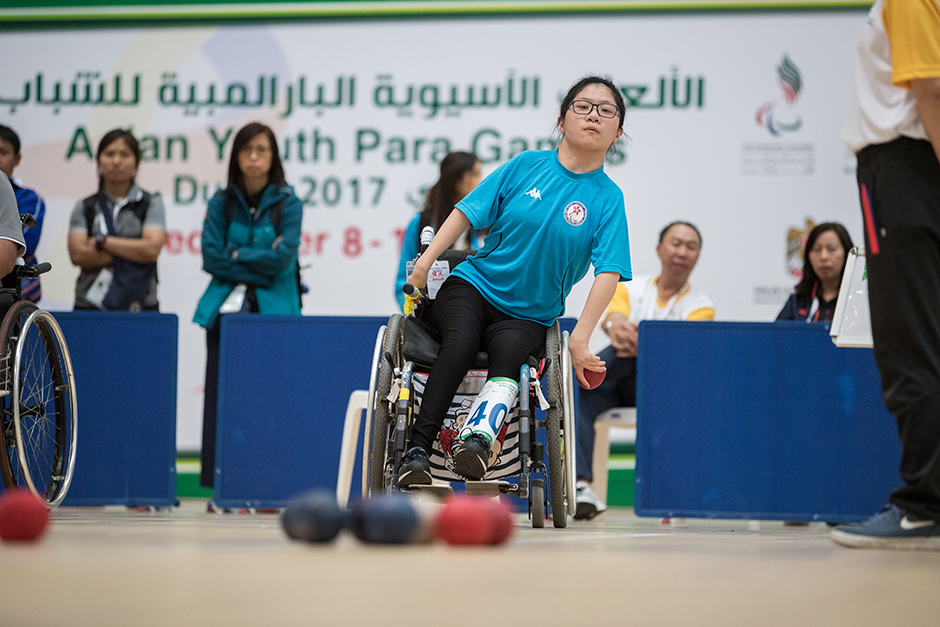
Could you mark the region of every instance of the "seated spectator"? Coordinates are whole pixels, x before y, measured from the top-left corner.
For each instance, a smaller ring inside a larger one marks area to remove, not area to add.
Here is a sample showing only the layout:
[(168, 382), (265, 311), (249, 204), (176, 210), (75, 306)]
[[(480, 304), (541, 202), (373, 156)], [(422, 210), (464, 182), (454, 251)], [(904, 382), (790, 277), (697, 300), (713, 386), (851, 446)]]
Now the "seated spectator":
[(99, 187), (96, 193), (78, 202), (71, 215), (68, 248), (71, 261), (81, 269), (76, 285), (74, 309), (79, 310), (157, 311), (159, 307), (157, 296), (157, 259), (166, 238), (165, 212), (161, 196), (157, 193), (150, 194), (137, 186), (135, 180), (141, 156), (138, 142), (128, 130), (116, 129), (105, 134), (98, 146), (96, 158), (99, 177)]
[[(37, 223), (32, 227), (25, 228), (23, 234), (26, 245), (26, 251), (23, 257), (25, 264), (32, 267), (38, 263), (35, 253), (39, 241), (45, 213), (45, 207), (43, 199), (34, 190), (23, 186), (19, 180), (13, 177), (14, 170), (21, 162), (21, 142), (17, 134), (9, 127), (0, 124), (0, 169), (10, 180), (15, 196), (19, 214), (32, 214)], [(24, 278), (21, 283), (22, 290), (21, 297), (34, 303), (39, 301), (41, 297), (40, 278)]]
[(831, 321), (835, 310), (848, 254), (853, 246), (852, 239), (843, 225), (833, 222), (818, 224), (809, 234), (804, 249), (804, 263), (802, 278), (776, 318), (777, 321), (787, 321), (826, 322)]
[(594, 424), (598, 415), (613, 407), (633, 407), (636, 403), (636, 363), (639, 322), (645, 320), (713, 320), (715, 312), (712, 301), (689, 283), (689, 278), (698, 260), (702, 243), (701, 233), (689, 222), (676, 221), (666, 226), (660, 233), (656, 250), (662, 264), (660, 275), (653, 277), (636, 276), (631, 283), (620, 283), (601, 326), (613, 343), (598, 355), (607, 367), (605, 380), (595, 390), (580, 389), (578, 402), (577, 465), (576, 519), (591, 519), (606, 509), (606, 505), (591, 488), (594, 447)]
[[(404, 295), (402, 290), (407, 278), (406, 263), (416, 258), (420, 247), (420, 234), (424, 227), (431, 226), (437, 231), (454, 209), (457, 203), (479, 184), (482, 179), (481, 162), (474, 154), (467, 152), (451, 152), (441, 161), (439, 179), (428, 191), (422, 212), (415, 216), (409, 224), (403, 237), (399, 269), (395, 287), (395, 295), (400, 308), (404, 307)], [(476, 250), (481, 243), (475, 231), (467, 230), (452, 247), (468, 250)]]

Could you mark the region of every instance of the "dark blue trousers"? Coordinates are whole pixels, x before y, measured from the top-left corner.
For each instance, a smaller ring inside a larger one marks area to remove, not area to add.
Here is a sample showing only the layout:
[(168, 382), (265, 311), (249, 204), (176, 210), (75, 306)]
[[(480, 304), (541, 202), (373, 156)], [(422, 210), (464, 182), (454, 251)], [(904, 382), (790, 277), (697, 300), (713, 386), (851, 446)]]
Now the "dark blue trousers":
[(598, 415), (613, 407), (634, 407), (636, 403), (636, 357), (618, 358), (613, 347), (609, 346), (598, 355), (606, 364), (607, 371), (603, 383), (593, 390), (579, 389), (578, 393), (576, 474), (578, 479), (593, 481), (592, 462), (594, 450), (594, 424)]

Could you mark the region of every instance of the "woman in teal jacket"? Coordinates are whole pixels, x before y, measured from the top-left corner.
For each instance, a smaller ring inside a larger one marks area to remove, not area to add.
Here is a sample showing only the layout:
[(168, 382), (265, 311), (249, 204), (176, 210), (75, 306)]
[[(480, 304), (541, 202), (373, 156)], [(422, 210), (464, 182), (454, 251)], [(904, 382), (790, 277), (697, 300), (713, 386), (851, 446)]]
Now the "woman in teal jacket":
[(226, 189), (218, 191), (209, 202), (202, 232), (203, 268), (213, 276), (197, 307), (193, 321), (207, 329), (207, 351), (200, 482), (203, 487), (212, 487), (214, 471), (220, 325), (221, 314), (238, 312), (267, 314), (300, 315), (301, 306), (298, 276), (298, 251), (301, 237), (302, 203), (286, 183), (275, 136), (271, 128), (259, 123), (249, 123), (238, 132), (233, 143)]

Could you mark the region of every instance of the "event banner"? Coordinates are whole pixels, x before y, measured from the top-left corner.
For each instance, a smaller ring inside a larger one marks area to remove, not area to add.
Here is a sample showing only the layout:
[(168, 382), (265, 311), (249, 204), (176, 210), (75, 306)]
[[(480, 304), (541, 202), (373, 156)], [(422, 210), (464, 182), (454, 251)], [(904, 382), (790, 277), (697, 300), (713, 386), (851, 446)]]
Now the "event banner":
[[(560, 15), (408, 20), (362, 20), (7, 32), (0, 40), (0, 123), (14, 128), (23, 140), (22, 161), (14, 174), (45, 197), (48, 209), (37, 256), (56, 267), (43, 281), (44, 307), (55, 310), (71, 309), (76, 271), (69, 261), (66, 243), (74, 203), (98, 189), (94, 154), (100, 137), (115, 127), (129, 128), (141, 140), (142, 160), (136, 179), (145, 190), (161, 193), (167, 208), (168, 237), (159, 261), (161, 310), (180, 315), (179, 447), (198, 448), (204, 356), (204, 331), (191, 322), (195, 306), (210, 277), (201, 269), (200, 236), (207, 200), (226, 180), (233, 138), (242, 125), (258, 120), (274, 128), (288, 179), (305, 206), (301, 252), (305, 315), (389, 315), (397, 309), (393, 291), (403, 231), (418, 210), (444, 156), (452, 150), (472, 150), (483, 162), (485, 175), (524, 150), (552, 150), (560, 138), (556, 128), (561, 97), (578, 78), (591, 72), (611, 76), (626, 101), (625, 140), (605, 168), (624, 193), (635, 274), (657, 273), (655, 247), (661, 226), (675, 219), (694, 221), (704, 236), (701, 260), (691, 280), (714, 299), (719, 320), (772, 320), (800, 275), (800, 244), (814, 222), (837, 220), (860, 240), (853, 158), (840, 141), (841, 122), (849, 99), (854, 43), (865, 20), (864, 10), (814, 13)], [(590, 286), (591, 274), (569, 296), (567, 315), (578, 316)]]

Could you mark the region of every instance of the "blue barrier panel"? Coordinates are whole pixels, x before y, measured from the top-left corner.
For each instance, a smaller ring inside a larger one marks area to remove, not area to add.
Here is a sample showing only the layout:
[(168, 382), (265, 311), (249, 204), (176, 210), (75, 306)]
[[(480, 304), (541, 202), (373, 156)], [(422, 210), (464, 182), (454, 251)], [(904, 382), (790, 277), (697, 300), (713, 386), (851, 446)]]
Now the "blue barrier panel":
[(169, 506), (176, 502), (176, 423), (178, 318), (171, 314), (110, 312), (56, 312), (55, 317), (63, 331), (74, 365), (78, 406), (78, 431), (75, 476), (63, 505), (88, 506), (94, 505)]
[[(221, 325), (217, 438), (214, 499), (221, 507), (282, 507), (291, 496), (312, 488), (335, 490), (345, 412), (350, 393), (358, 389), (368, 389), (371, 362), (377, 331), (389, 320), (384, 317), (319, 317), (240, 315), (225, 315)], [(357, 495), (362, 473), (358, 463), (352, 493)], [(361, 438), (356, 459), (361, 459)]]
[(637, 392), (638, 421), (636, 458), (635, 512), (642, 516), (659, 516), (795, 520), (856, 521), (865, 519), (880, 508), (900, 481), (898, 471), (901, 451), (894, 418), (885, 410), (880, 391), (880, 378), (870, 349), (836, 348), (829, 338), (827, 326), (798, 323), (643, 322), (640, 326)]

